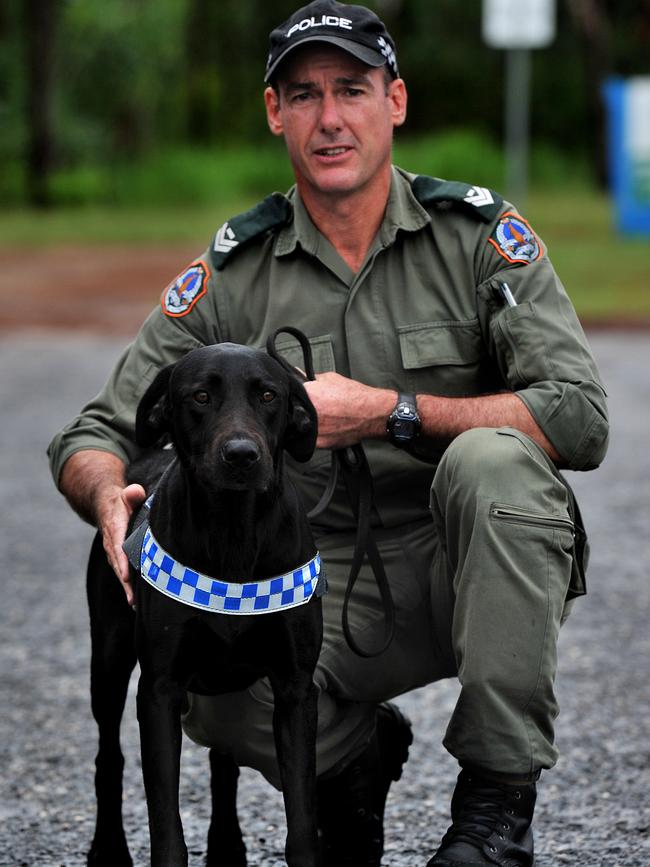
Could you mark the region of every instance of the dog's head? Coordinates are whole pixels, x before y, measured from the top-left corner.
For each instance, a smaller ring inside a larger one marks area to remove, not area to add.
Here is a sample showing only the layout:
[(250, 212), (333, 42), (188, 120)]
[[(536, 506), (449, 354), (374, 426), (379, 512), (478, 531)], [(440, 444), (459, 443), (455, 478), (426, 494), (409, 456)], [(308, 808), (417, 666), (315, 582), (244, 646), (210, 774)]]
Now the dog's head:
[(136, 441), (143, 447), (153, 446), (165, 434), (169, 435), (184, 466), (192, 470), (197, 479), (217, 488), (263, 490), (269, 489), (280, 464), (280, 455), (284, 449), (299, 462), (308, 461), (315, 449), (317, 430), (316, 412), (302, 384), (295, 374), (262, 351), (235, 344), (224, 343), (193, 350), (177, 362), (162, 369), (144, 395), (138, 407), (136, 419)]

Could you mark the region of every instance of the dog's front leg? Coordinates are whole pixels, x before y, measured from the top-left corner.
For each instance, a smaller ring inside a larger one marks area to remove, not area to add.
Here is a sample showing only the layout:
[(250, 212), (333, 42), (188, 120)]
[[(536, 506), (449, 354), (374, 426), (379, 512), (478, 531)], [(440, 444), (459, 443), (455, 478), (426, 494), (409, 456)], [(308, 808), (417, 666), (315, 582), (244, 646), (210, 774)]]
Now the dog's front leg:
[(280, 677), (273, 684), (275, 703), (273, 725), (287, 821), (287, 836), (285, 854), (288, 867), (318, 867), (319, 861), (316, 815), (316, 755), (317, 691), (312, 679), (312, 672), (298, 672), (287, 681)]
[(180, 718), (184, 690), (164, 674), (153, 674), (141, 660), (142, 671), (137, 694), (137, 709), (140, 733), (143, 776), (149, 816), (152, 867), (185, 867), (188, 862), (187, 849), (184, 841), (179, 808), (179, 787), (181, 744), (182, 736)]

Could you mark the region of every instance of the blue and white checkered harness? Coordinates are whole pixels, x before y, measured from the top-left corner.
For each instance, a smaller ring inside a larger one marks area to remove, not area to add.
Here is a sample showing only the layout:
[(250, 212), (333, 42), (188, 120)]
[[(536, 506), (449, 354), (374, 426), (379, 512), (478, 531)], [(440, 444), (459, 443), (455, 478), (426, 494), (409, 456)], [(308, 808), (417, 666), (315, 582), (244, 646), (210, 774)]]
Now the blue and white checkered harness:
[(165, 551), (147, 526), (142, 545), (140, 571), (143, 579), (164, 594), (180, 602), (199, 609), (225, 614), (244, 615), (271, 613), (305, 604), (310, 600), (316, 588), (321, 570), (320, 556), (318, 551), (314, 558), (304, 565), (289, 573), (260, 581), (241, 583), (223, 581), (204, 575), (179, 563)]

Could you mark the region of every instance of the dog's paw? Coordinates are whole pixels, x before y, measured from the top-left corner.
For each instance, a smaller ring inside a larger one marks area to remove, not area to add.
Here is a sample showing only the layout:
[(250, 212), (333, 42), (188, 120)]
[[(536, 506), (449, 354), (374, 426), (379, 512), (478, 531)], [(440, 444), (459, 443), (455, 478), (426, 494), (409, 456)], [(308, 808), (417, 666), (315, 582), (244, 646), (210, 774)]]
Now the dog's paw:
[(133, 867), (133, 862), (125, 841), (112, 841), (107, 844), (101, 844), (94, 840), (87, 856), (87, 863), (88, 867)]
[(246, 852), (243, 842), (241, 846), (237, 846), (231, 849), (227, 852), (222, 849), (219, 850), (215, 847), (209, 847), (206, 857), (205, 863), (205, 867), (247, 867), (247, 861)]

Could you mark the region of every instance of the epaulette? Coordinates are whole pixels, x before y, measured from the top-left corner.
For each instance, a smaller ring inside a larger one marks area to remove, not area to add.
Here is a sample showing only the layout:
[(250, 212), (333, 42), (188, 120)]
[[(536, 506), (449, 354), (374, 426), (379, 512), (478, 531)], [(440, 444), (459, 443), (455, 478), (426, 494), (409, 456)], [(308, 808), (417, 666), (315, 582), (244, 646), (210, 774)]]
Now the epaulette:
[(238, 250), (248, 242), (267, 231), (286, 224), (290, 221), (293, 211), (292, 206), (288, 199), (280, 193), (273, 193), (251, 209), (225, 222), (216, 233), (211, 249), (211, 259), (215, 270), (221, 270), (234, 251)]
[(491, 222), (498, 216), (503, 204), (503, 198), (496, 193), (487, 188), (454, 181), (447, 181), (419, 174), (412, 182), (413, 193), (420, 204), (426, 205), (438, 202), (447, 202), (457, 205), (487, 223)]

